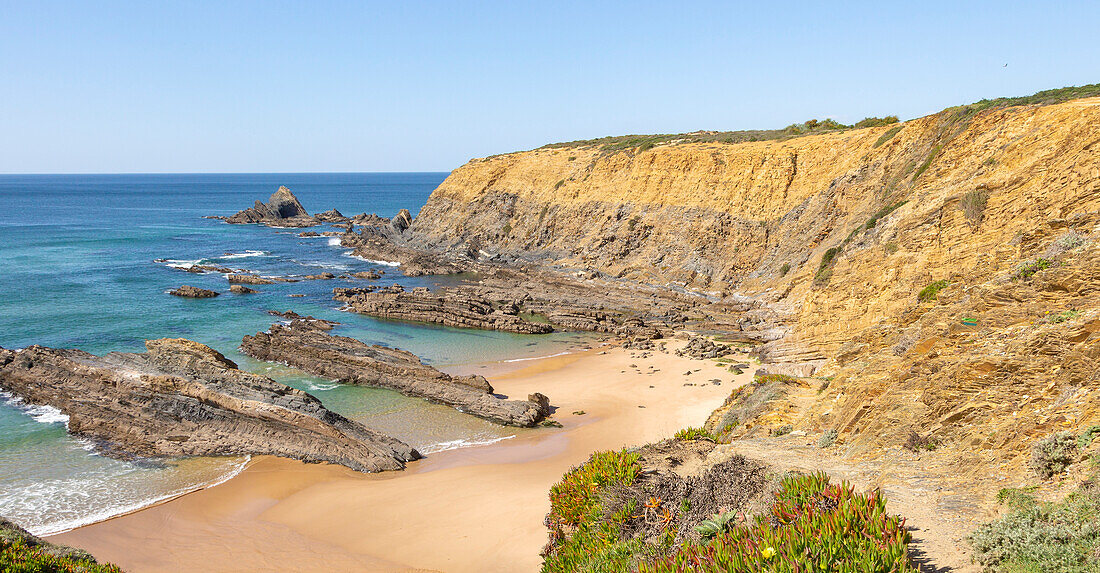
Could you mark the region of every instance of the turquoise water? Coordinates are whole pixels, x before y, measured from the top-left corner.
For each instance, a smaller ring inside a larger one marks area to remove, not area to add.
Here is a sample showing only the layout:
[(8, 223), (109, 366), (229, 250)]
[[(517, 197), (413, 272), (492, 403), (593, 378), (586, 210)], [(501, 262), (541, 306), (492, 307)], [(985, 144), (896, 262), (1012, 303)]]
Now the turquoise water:
[[(397, 269), (349, 257), (349, 251), (328, 238), (299, 238), (296, 230), (230, 225), (203, 215), (228, 215), (268, 197), (279, 185), (287, 185), (311, 213), (336, 208), (347, 216), (366, 211), (392, 217), (402, 207), (416, 213), (446, 173), (378, 173), (370, 174), (280, 174), (0, 176), (0, 346), (18, 349), (32, 344), (81, 349), (91, 352), (142, 351), (144, 339), (181, 336), (212, 346), (243, 367), (313, 393), (335, 411), (404, 440), (427, 453), (509, 438), (517, 433), (445, 408), (384, 390), (345, 386), (240, 355), (236, 349), (243, 336), (267, 329), (274, 319), (267, 310), (289, 310), (341, 322), (335, 333), (409, 350), (442, 369), (472, 371), (479, 363), (554, 355), (592, 340), (585, 335), (565, 333), (537, 336), (443, 328), (372, 319), (339, 311), (331, 296), (332, 287), (365, 283), (338, 279), (257, 286), (258, 295), (231, 295), (223, 275), (186, 273), (177, 267), (205, 262), (277, 276), (383, 270), (382, 284), (397, 282), (408, 287), (433, 285), (433, 278), (404, 278)], [(212, 458), (131, 463), (103, 458), (65, 433), (65, 417), (56, 411), (0, 396), (0, 513), (41, 534), (55, 533), (225, 479), (241, 469), (244, 459)], [(182, 299), (165, 293), (184, 283), (226, 293), (214, 299)]]

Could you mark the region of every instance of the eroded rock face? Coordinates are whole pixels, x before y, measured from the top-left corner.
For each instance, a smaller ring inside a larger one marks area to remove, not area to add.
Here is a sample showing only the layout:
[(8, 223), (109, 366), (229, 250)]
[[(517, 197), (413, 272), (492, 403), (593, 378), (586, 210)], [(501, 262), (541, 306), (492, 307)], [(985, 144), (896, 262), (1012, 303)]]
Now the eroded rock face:
[[(313, 226), (319, 224), (319, 219), (310, 216), (298, 200), (288, 188), (281, 186), (269, 199), (266, 203), (257, 200), (254, 206), (244, 210), (224, 219), (229, 224), (261, 224), (280, 227), (300, 227)], [(329, 216), (333, 212), (329, 212), (324, 215)]]
[(269, 331), (243, 338), (241, 349), (244, 353), (262, 360), (283, 362), (315, 375), (338, 380), (342, 383), (390, 388), (409, 396), (419, 397), (454, 407), (466, 413), (505, 425), (527, 427), (534, 426), (550, 413), (548, 400), (541, 394), (532, 394), (526, 401), (501, 399), (493, 395), (491, 385), (482, 376), (451, 376), (421, 362), (419, 358), (406, 351), (368, 344), (352, 338), (330, 335), (306, 320), (295, 319), (290, 325), (273, 325)]
[(178, 288), (169, 291), (169, 294), (176, 296), (188, 298), (212, 298), (220, 295), (217, 292), (188, 285), (183, 285)]
[(426, 290), (407, 291), (394, 289), (370, 292), (374, 289), (352, 288), (336, 288), (334, 292), (334, 298), (345, 303), (350, 310), (375, 317), (440, 324), (453, 327), (487, 329), (529, 334), (542, 334), (552, 332), (554, 328), (550, 324), (532, 322), (519, 317), (515, 306), (496, 305), (485, 299), (459, 292), (447, 291), (441, 295), (434, 294)]
[(145, 353), (114, 353), (98, 356), (77, 350), (56, 349), (34, 346), (16, 351), (0, 349), (0, 388), (23, 398), (28, 403), (54, 406), (69, 416), (69, 433), (92, 440), (100, 453), (122, 459), (209, 455), (272, 455), (312, 462), (328, 462), (367, 472), (402, 469), (405, 462), (420, 458), (419, 453), (407, 445), (329, 411), (314, 396), (258, 375), (239, 370), (235, 364), (211, 348), (186, 339), (147, 340)]

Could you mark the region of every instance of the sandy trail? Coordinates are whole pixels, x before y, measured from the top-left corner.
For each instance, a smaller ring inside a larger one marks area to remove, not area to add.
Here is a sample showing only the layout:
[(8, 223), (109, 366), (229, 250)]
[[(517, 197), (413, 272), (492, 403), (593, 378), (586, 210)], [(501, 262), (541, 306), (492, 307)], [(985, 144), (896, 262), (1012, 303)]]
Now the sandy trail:
[(52, 541), (86, 548), (100, 559), (116, 563), (131, 573), (192, 570), (235, 571), (536, 571), (541, 563), (538, 553), (547, 539), (543, 519), (549, 508), (548, 490), (570, 467), (585, 461), (592, 451), (638, 445), (668, 437), (684, 426), (700, 425), (736, 385), (751, 381), (751, 372), (735, 376), (710, 361), (699, 361), (657, 352), (643, 359), (639, 352), (613, 348), (535, 361), (525, 369), (490, 378), (499, 393), (521, 397), (538, 390), (550, 396), (563, 429), (544, 429), (493, 445), (442, 452), (411, 464), (407, 471), (365, 476), (337, 466), (311, 465), (275, 458), (258, 458), (240, 475), (222, 485), (185, 496), (151, 508), (52, 537)]

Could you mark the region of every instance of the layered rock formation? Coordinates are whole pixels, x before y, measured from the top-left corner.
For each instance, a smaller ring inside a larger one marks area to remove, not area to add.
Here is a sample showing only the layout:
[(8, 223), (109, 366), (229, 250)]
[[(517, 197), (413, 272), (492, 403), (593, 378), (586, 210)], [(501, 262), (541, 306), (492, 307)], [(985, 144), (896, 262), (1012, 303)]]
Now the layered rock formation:
[(451, 292), (441, 296), (432, 293), (426, 289), (419, 289), (409, 292), (399, 288), (381, 291), (365, 288), (334, 288), (334, 299), (345, 303), (348, 310), (380, 318), (433, 323), (454, 327), (488, 329), (527, 334), (540, 334), (552, 332), (554, 328), (548, 324), (529, 321), (518, 316), (518, 308), (513, 305), (496, 305), (485, 299), (474, 296)]
[[(825, 390), (792, 402), (782, 415), (814, 432), (834, 424), (853, 451), (871, 453), (899, 444), (910, 431), (936, 436), (963, 470), (979, 475), (993, 467), (1019, 470), (1035, 437), (1059, 428), (1100, 423), (1100, 410), (1089, 406), (1100, 385), (1090, 364), (1096, 336), (1088, 325), (1098, 304), (1090, 296), (1095, 271), (1085, 250), (1049, 257), (1043, 254), (1062, 240), (1086, 250), (1100, 239), (1100, 153), (1100, 100), (1093, 98), (1049, 105), (961, 107), (895, 125), (780, 140), (739, 143), (669, 143), (646, 149), (606, 148), (598, 144), (553, 147), (474, 160), (451, 173), (400, 237), (400, 246), (459, 262), (530, 264), (646, 284), (711, 292), (721, 300), (682, 308), (687, 324), (716, 331), (730, 338), (756, 343), (767, 372), (835, 377)], [(1044, 265), (1038, 259), (1057, 261), (1060, 271), (1040, 269), (1033, 277), (1043, 282), (1048, 273), (1071, 272), (1076, 278), (1059, 286), (1035, 288), (1017, 274), (1021, 265)], [(962, 298), (943, 310), (920, 297), (922, 290), (943, 278), (952, 284), (932, 301), (956, 294)], [(1044, 313), (1079, 312), (1061, 323), (1043, 322)], [(1059, 342), (1032, 334), (1048, 328)], [(982, 428), (995, 421), (994, 438)], [(1044, 359), (1024, 359), (1039, 351)]]
[(188, 285), (183, 285), (168, 292), (170, 294), (176, 296), (188, 298), (212, 298), (220, 295), (217, 292)]
[(317, 225), (322, 220), (336, 220), (332, 218), (339, 215), (339, 220), (345, 220), (334, 210), (322, 214), (326, 217), (322, 219), (311, 217), (291, 191), (283, 185), (265, 203), (257, 200), (254, 206), (239, 212), (232, 216), (222, 218), (229, 224), (261, 224), (276, 227), (304, 227)]
[(480, 376), (451, 376), (423, 363), (414, 355), (406, 351), (368, 344), (352, 338), (331, 335), (308, 318), (294, 318), (290, 325), (275, 324), (267, 331), (244, 337), (241, 346), (243, 352), (258, 359), (282, 362), (318, 376), (335, 379), (343, 383), (389, 388), (410, 396), (423, 398), (457, 408), (463, 412), (505, 425), (527, 427), (534, 426), (550, 414), (548, 399), (539, 393), (533, 394), (526, 401), (501, 399), (495, 396), (489, 382)]
[(72, 434), (92, 440), (100, 453), (119, 458), (213, 455), (273, 455), (313, 462), (329, 462), (368, 472), (403, 469), (405, 462), (421, 457), (413, 448), (327, 410), (317, 398), (264, 377), (239, 370), (235, 364), (207, 346), (184, 339), (147, 340), (145, 353), (111, 353), (101, 357), (77, 350), (54, 349), (37, 346), (15, 351), (0, 349), (0, 388), (23, 398), (27, 403), (53, 406), (69, 416), (68, 428)]

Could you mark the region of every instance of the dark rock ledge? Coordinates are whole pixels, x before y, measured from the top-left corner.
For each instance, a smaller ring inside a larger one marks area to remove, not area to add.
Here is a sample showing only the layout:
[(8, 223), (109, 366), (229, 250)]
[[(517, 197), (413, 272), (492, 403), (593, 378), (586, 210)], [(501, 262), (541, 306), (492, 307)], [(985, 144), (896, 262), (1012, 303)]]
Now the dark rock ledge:
[(402, 469), (407, 461), (418, 459), (421, 455), (408, 445), (349, 420), (329, 410), (309, 394), (255, 374), (239, 370), (235, 364), (211, 348), (186, 339), (147, 340), (145, 353), (114, 353), (98, 356), (77, 350), (54, 349), (37, 346), (15, 351), (0, 349), (0, 388), (23, 398), (27, 403), (53, 406), (69, 416), (69, 433), (92, 440), (99, 452), (120, 459), (209, 455), (272, 455), (312, 462), (329, 462), (365, 472)]
[(454, 407), (466, 413), (505, 425), (525, 427), (534, 426), (550, 414), (548, 398), (538, 393), (530, 395), (526, 401), (501, 399), (493, 394), (493, 389), (486, 379), (480, 376), (452, 376), (422, 363), (418, 357), (406, 351), (368, 344), (352, 338), (330, 335), (309, 319), (294, 319), (290, 325), (274, 324), (269, 331), (243, 337), (241, 352), (262, 360), (283, 362), (315, 375), (338, 380), (342, 383), (390, 388), (409, 396), (419, 397)]

